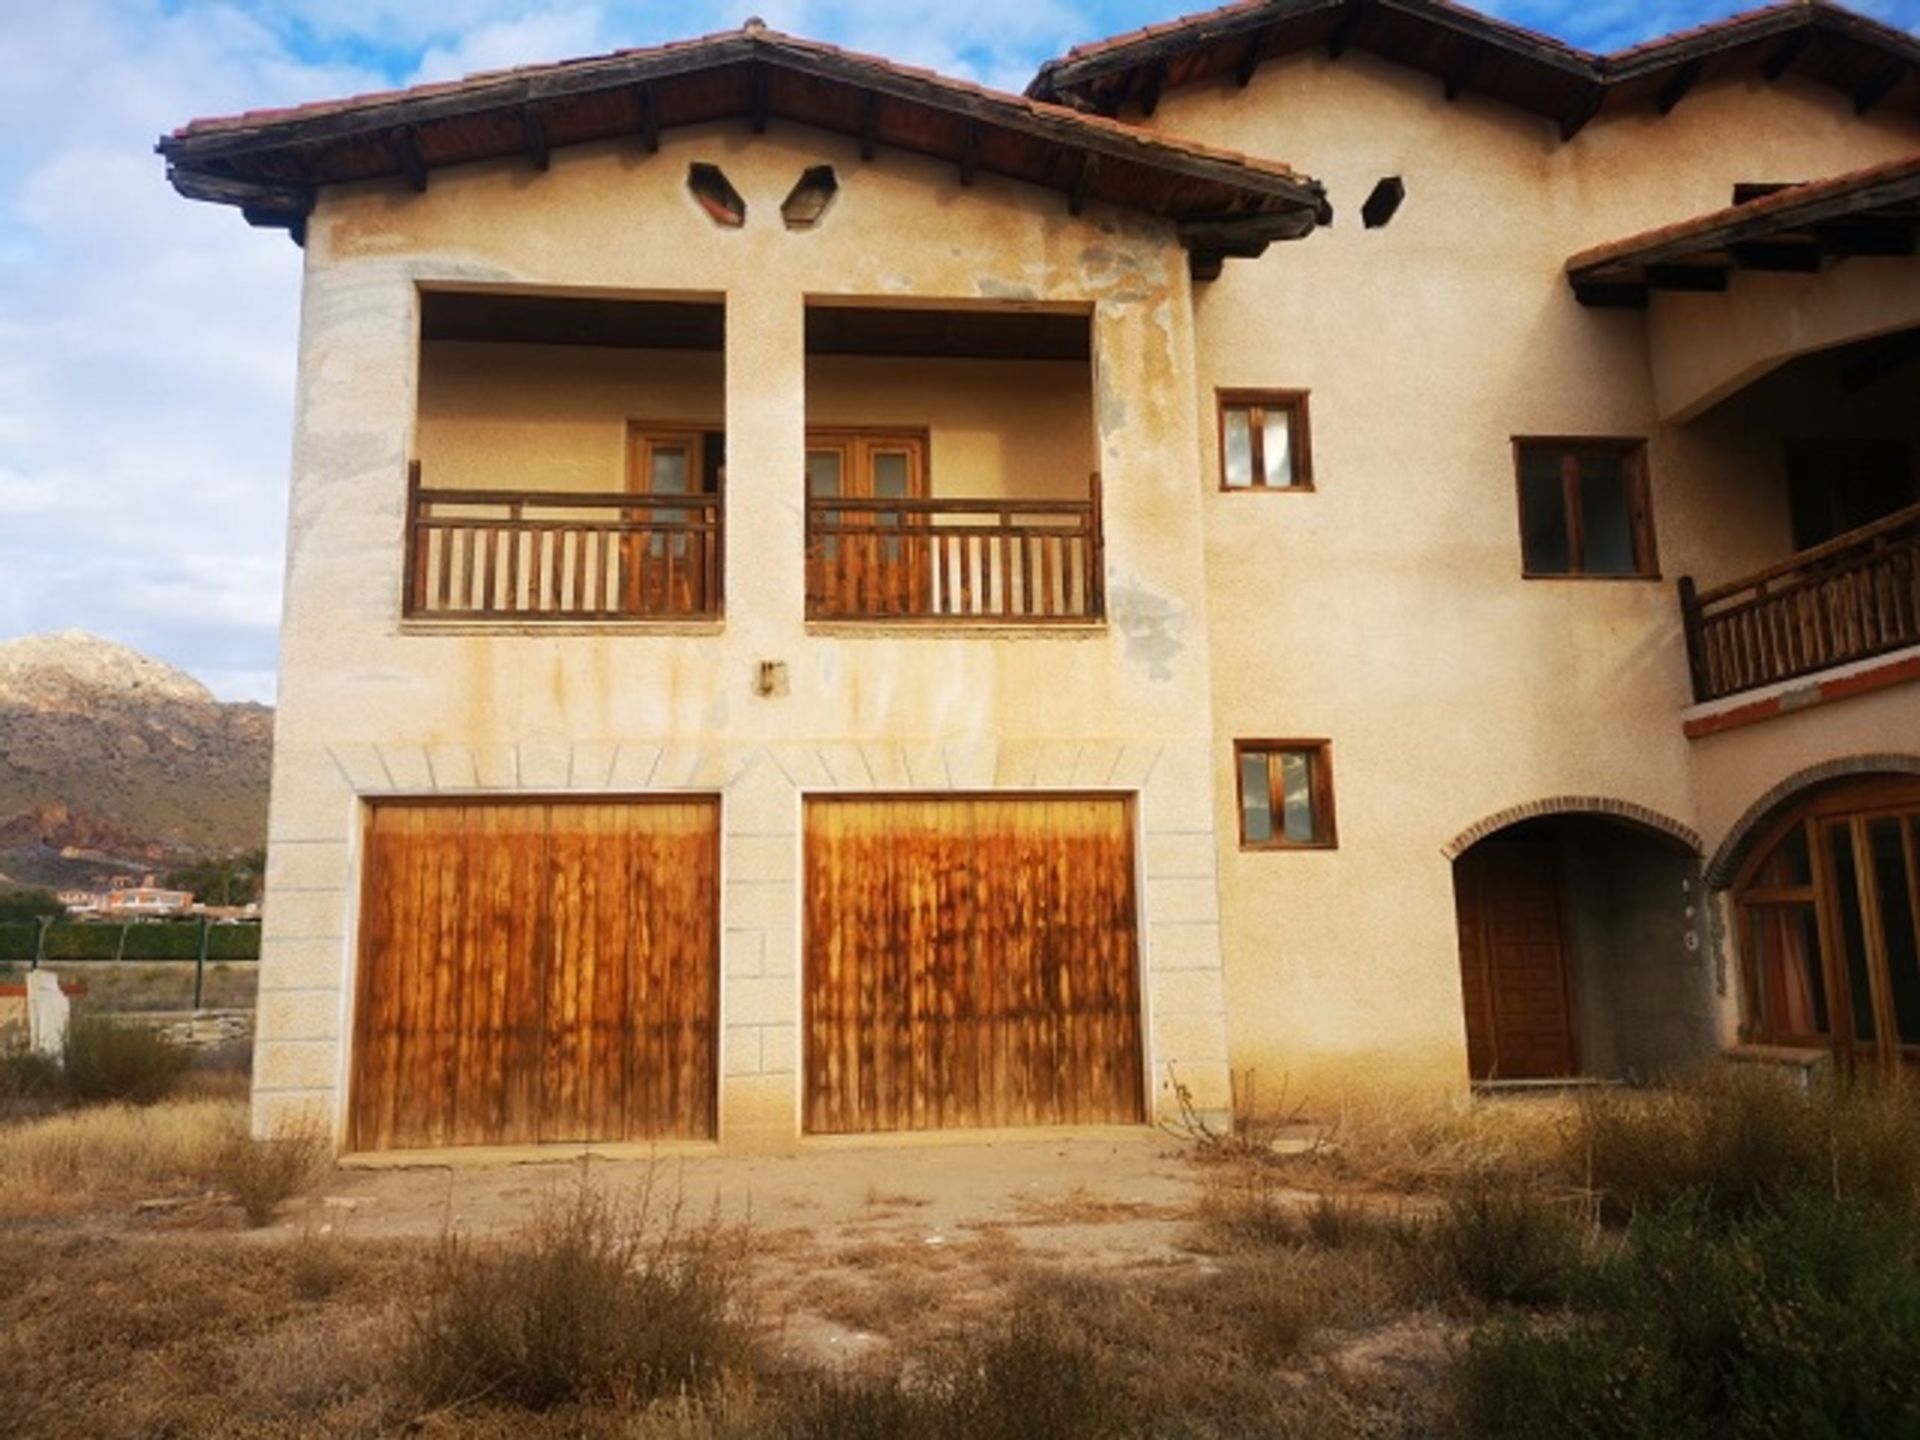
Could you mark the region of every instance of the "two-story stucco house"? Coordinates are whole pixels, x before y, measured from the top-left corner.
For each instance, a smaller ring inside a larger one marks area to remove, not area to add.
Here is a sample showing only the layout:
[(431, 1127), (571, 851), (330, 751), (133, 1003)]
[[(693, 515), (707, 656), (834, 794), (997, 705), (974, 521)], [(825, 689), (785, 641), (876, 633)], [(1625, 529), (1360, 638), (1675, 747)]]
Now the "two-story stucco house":
[(753, 1148), (857, 1132), (1145, 1123), (1177, 1103), (1224, 1110), (1236, 1072), (1296, 1099), (1664, 1074), (1722, 1052), (1888, 1064), (1920, 1052), (1920, 257), (1920, 41), (1825, 3), (1788, 3), (1603, 57), (1436, 0), (1264, 0), (1082, 46), (1013, 97), (765, 29), (186, 126), (160, 143), (177, 190), (292, 232), (306, 278), (254, 1103), (260, 1129), (318, 1110), (348, 1150), (682, 1139)]

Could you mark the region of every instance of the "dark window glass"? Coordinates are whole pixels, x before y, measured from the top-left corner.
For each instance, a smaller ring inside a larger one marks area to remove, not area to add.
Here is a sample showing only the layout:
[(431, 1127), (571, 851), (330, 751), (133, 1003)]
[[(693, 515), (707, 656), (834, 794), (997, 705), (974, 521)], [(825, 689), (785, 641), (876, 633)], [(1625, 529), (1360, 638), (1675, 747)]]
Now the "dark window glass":
[(1901, 1044), (1920, 1044), (1920, 950), (1908, 882), (1907, 861), (1903, 831), (1908, 826), (1897, 818), (1884, 818), (1869, 824), (1869, 844), (1878, 896), (1896, 1026)]
[(1850, 829), (1845, 821), (1828, 826), (1828, 834), (1834, 874), (1835, 899), (1840, 911), (1840, 927), (1850, 999), (1854, 1015), (1854, 1034), (1859, 1041), (1869, 1043), (1877, 1039), (1865, 937), (1859, 901), (1858, 878)]
[(1752, 882), (1757, 885), (1775, 887), (1810, 885), (1813, 878), (1805, 824), (1801, 823), (1786, 835), (1759, 868)]
[(1647, 504), (1643, 447), (1635, 443), (1536, 440), (1517, 442), (1524, 573), (1533, 576), (1651, 577), (1657, 572)]
[(1523, 542), (1525, 569), (1531, 574), (1565, 574), (1571, 571), (1572, 559), (1560, 454), (1554, 451), (1530, 447), (1522, 453), (1521, 466)]
[(1579, 485), (1585, 573), (1603, 575), (1635, 575), (1637, 566), (1625, 457), (1621, 452), (1590, 451), (1579, 454)]

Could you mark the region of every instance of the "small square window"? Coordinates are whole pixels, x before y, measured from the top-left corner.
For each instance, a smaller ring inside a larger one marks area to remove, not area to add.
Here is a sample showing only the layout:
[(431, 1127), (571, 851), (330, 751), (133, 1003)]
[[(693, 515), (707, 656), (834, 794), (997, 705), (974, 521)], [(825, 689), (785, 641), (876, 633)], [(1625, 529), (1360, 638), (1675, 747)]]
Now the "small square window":
[(1236, 741), (1237, 792), (1239, 799), (1241, 847), (1247, 849), (1332, 848), (1336, 845), (1329, 742), (1322, 740)]
[(1610, 439), (1518, 439), (1515, 444), (1524, 575), (1528, 577), (1657, 578), (1658, 570), (1651, 518), (1644, 441)]
[(1221, 488), (1228, 491), (1275, 490), (1307, 491), (1313, 489), (1308, 441), (1307, 394), (1303, 391), (1219, 391)]

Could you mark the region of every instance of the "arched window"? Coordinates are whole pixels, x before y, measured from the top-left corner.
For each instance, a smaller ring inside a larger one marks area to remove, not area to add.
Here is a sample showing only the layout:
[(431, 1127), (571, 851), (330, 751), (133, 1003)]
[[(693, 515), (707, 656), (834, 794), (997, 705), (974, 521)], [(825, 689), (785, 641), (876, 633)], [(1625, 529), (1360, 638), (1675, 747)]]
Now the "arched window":
[(1845, 782), (1816, 792), (1783, 817), (1762, 838), (1734, 885), (1743, 968), (1744, 1031), (1751, 1041), (1789, 1045), (1831, 1045), (1845, 1057), (1920, 1061), (1920, 780), (1878, 778)]

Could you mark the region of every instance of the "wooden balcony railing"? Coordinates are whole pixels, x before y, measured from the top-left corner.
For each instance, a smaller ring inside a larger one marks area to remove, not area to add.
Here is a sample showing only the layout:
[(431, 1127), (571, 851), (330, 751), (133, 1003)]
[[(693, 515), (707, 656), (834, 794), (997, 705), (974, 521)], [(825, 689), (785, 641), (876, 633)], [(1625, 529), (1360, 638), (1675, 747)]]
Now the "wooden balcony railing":
[(1041, 624), (1096, 620), (1105, 613), (1099, 481), (1095, 475), (1086, 500), (809, 498), (806, 519), (808, 618)]
[(1697, 591), (1690, 576), (1678, 582), (1695, 700), (1711, 700), (1920, 643), (1920, 504), (1808, 550), (1757, 574), (1709, 590)]
[(548, 622), (703, 618), (721, 614), (723, 591), (722, 497), (716, 495), (422, 489), (417, 461), (410, 471), (404, 615), (414, 618)]

